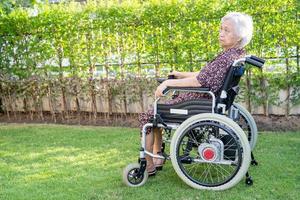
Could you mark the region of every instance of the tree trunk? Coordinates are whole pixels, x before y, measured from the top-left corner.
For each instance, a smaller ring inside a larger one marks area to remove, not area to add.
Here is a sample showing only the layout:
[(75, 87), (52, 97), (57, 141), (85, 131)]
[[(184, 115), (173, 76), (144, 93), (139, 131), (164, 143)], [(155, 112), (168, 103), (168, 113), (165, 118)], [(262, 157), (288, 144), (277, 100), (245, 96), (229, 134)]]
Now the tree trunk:
[[(93, 61), (92, 60), (91, 54), (92, 48), (93, 37), (91, 32), (87, 32), (86, 34), (87, 46), (87, 57), (89, 65), (89, 84), (90, 88), (91, 104), (91, 111), (93, 115), (93, 119), (94, 123), (96, 123), (97, 117), (97, 110), (96, 99), (95, 88), (95, 84), (93, 76), (95, 69), (95, 65)], [(90, 117), (91, 119), (91, 116)]]
[[(141, 85), (142, 84), (138, 84), (139, 92), (139, 97), (140, 101), (139, 99), (141, 110), (143, 113), (144, 111), (144, 102), (143, 93), (143, 89)], [(137, 56), (138, 72), (138, 78), (141, 79), (142, 79), (141, 74), (141, 67), (142, 69), (140, 59), (140, 54), (141, 53), (137, 52)], [(139, 80), (142, 81), (144, 80)]]
[[(125, 84), (126, 84), (124, 77), (124, 60), (123, 51), (124, 47), (123, 40), (123, 35), (118, 33), (117, 32), (118, 48), (119, 60), (119, 64), (121, 75), (121, 83), (124, 84), (124, 87), (126, 87)], [(127, 111), (127, 100), (126, 91), (125, 89), (123, 90), (122, 88), (122, 101), (124, 110), (123, 111), (123, 116), (126, 117)]]
[(190, 72), (193, 72), (193, 54), (192, 49), (189, 49), (190, 65), (189, 68)]
[[(63, 120), (67, 119), (67, 124), (69, 121), (69, 116), (68, 112), (67, 105), (66, 95), (65, 86), (62, 85), (61, 87), (62, 100), (63, 104), (63, 110), (62, 114)], [(60, 83), (62, 84), (62, 82)]]
[(69, 117), (67, 105), (66, 95), (66, 91), (63, 78), (63, 69), (62, 65), (63, 55), (63, 47), (61, 46), (59, 46), (57, 50), (57, 54), (59, 62), (59, 70), (60, 68), (59, 75), (60, 87), (62, 98), (63, 111), (62, 112), (62, 120), (63, 122), (66, 118), (67, 119), (67, 123), (69, 123)]
[[(4, 113), (3, 104), (2, 96), (0, 96), (0, 113)], [(2, 86), (2, 84), (0, 84), (0, 94), (3, 95), (4, 93)]]
[(105, 86), (106, 88), (107, 94), (108, 110), (108, 119), (109, 119), (112, 113), (112, 97), (110, 85), (109, 80), (109, 75), (108, 77), (109, 71), (109, 66), (107, 62), (105, 64), (106, 80)]
[[(43, 106), (41, 92), (40, 95), (36, 95), (36, 103), (37, 113), (39, 113), (39, 118), (43, 121), (44, 121), (43, 110)], [(36, 91), (40, 91), (41, 87), (40, 89), (37, 81), (36, 84), (35, 88), (36, 86)]]
[(10, 99), (6, 98), (5, 99), (6, 104), (5, 102), (6, 106), (6, 110), (5, 108), (7, 116), (8, 120), (10, 120), (9, 106), (9, 100)]
[(91, 103), (91, 110), (93, 114), (93, 119), (94, 123), (96, 123), (97, 117), (97, 108), (96, 101), (95, 86), (95, 82), (92, 80), (91, 79), (89, 83), (90, 85), (90, 93), (92, 102)]
[(291, 90), (289, 82), (289, 60), (290, 59), (286, 58), (286, 77), (288, 81), (287, 82), (287, 91), (286, 106), (286, 111), (285, 116), (288, 117), (290, 113), (290, 90)]
[(262, 76), (261, 74), (260, 81), (260, 92), (261, 90), (263, 101), (262, 99), (263, 103), (263, 109), (264, 115), (268, 117), (269, 116), (268, 107), (268, 95), (266, 86), (266, 82), (262, 69), (260, 69)]
[(15, 110), (13, 105), (14, 103), (12, 99), (11, 93), (9, 91), (8, 95), (9, 93), (9, 104), (10, 112), (12, 112), (14, 116), (14, 117), (16, 121), (16, 115)]
[(48, 90), (49, 107), (52, 118), (52, 119), (54, 122), (55, 124), (57, 120), (56, 118), (56, 115), (53, 104), (52, 99), (53, 99), (52, 95), (52, 91), (51, 89), (52, 85), (51, 82), (48, 86), (47, 90)]
[(299, 62), (300, 64), (299, 53), (299, 47), (298, 45), (296, 50), (297, 62), (297, 69), (298, 75), (300, 72), (300, 67)]
[[(3, 108), (2, 97), (0, 97), (0, 113), (3, 113), (4, 112)], [(2, 92), (2, 91), (1, 90), (1, 92)]]
[(74, 89), (75, 99), (76, 108), (77, 116), (78, 124), (81, 124), (81, 115), (80, 115), (81, 113), (79, 100), (78, 95), (77, 85), (74, 85)]

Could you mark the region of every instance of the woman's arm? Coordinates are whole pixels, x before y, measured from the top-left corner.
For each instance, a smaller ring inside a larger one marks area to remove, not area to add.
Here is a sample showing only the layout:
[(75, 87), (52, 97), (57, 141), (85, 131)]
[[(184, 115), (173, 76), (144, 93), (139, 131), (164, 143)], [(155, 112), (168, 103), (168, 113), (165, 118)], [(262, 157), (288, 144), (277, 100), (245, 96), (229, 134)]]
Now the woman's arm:
[(199, 72), (182, 72), (183, 74), (183, 78), (196, 77), (197, 76)]
[(156, 91), (155, 94), (156, 97), (160, 97), (164, 95), (162, 93), (167, 87), (171, 86), (176, 87), (199, 87), (201, 86), (199, 82), (196, 77), (195, 75), (194, 77), (190, 77), (182, 79), (169, 79), (165, 81), (158, 86)]

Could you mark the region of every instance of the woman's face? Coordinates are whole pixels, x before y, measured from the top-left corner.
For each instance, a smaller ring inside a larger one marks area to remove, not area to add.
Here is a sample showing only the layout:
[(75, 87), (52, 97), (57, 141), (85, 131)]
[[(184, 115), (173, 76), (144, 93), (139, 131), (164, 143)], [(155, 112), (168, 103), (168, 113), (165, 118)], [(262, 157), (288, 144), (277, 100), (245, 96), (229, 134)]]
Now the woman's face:
[(233, 47), (236, 47), (239, 41), (239, 39), (236, 34), (234, 29), (234, 25), (232, 21), (230, 20), (224, 20), (222, 24), (221, 24), (219, 36), (219, 40), (220, 44), (224, 50), (226, 50)]

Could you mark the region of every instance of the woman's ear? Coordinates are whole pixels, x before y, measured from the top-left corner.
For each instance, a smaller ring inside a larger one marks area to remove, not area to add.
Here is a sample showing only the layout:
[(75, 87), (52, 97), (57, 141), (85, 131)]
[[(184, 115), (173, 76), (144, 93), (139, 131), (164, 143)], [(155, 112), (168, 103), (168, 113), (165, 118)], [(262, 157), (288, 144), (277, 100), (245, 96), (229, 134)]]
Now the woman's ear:
[(242, 38), (240, 38), (239, 40), (238, 38), (236, 45), (239, 46), (240, 46), (240, 45), (242, 42)]

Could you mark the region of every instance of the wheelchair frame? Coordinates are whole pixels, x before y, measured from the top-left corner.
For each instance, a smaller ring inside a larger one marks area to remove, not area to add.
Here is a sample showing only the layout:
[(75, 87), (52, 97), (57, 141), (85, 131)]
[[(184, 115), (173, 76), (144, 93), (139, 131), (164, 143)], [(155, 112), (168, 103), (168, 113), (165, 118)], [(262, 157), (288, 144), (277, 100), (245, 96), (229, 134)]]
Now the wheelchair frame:
[[(147, 128), (151, 127), (152, 128), (158, 127), (159, 128), (163, 128), (170, 131), (175, 129), (176, 131), (172, 138), (172, 146), (176, 145), (173, 140), (175, 134), (177, 140), (181, 133), (177, 133), (177, 129), (182, 128), (182, 124), (201, 117), (202, 121), (205, 117), (205, 114), (210, 118), (217, 123), (223, 123), (228, 125), (231, 130), (236, 130), (232, 133), (237, 135), (238, 139), (234, 139), (234, 142), (241, 140), (241, 148), (244, 149), (246, 158), (242, 158), (242, 162), (247, 162), (243, 166), (243, 171), (241, 172), (237, 171), (239, 177), (233, 176), (234, 182), (229, 184), (225, 183), (224, 185), (214, 187), (208, 186), (198, 185), (184, 176), (178, 172), (179, 168), (177, 164), (172, 161), (178, 159), (172, 155), (172, 151), (170, 150), (172, 159), (171, 160), (177, 174), (189, 185), (198, 189), (208, 189), (219, 190), (228, 189), (240, 181), (241, 177), (246, 175), (246, 182), (249, 186), (253, 184), (252, 178), (248, 175), (250, 174), (244, 169), (249, 167), (250, 161), (250, 153), (251, 151), (248, 139), (245, 144), (245, 140), (246, 136), (242, 133), (243, 131), (236, 122), (233, 121), (234, 116), (230, 112), (228, 117), (224, 117), (226, 110), (232, 110), (234, 105), (233, 102), (235, 96), (238, 92), (238, 90), (234, 96), (232, 102), (227, 102), (228, 93), (227, 92), (232, 81), (233, 72), (238, 67), (243, 69), (244, 64), (247, 63), (258, 67), (262, 67), (264, 63), (264, 60), (250, 55), (235, 61), (231, 66), (228, 73), (231, 77), (226, 77), (219, 97), (217, 99), (214, 93), (207, 88), (179, 87), (168, 87), (163, 93), (165, 97), (171, 90), (182, 92), (194, 92), (208, 94), (213, 98), (211, 98), (212, 104), (211, 113), (197, 114), (191, 117), (187, 118), (184, 122), (180, 124), (176, 123), (165, 123), (158, 113), (157, 106), (160, 98), (157, 98), (154, 102), (154, 109), (153, 122), (145, 124), (142, 129), (142, 136), (139, 160), (139, 164), (134, 164), (127, 166), (124, 171), (123, 178), (124, 182), (129, 186), (135, 187), (143, 185), (146, 181), (148, 177), (146, 170), (146, 161), (145, 156), (148, 155), (154, 158), (165, 159), (170, 159), (171, 158), (155, 154), (146, 150), (146, 136)], [(184, 114), (184, 110), (176, 109), (177, 114)], [(130, 182), (128, 178), (134, 177), (134, 180), (139, 180), (136, 182)], [(244, 71), (242, 73), (238, 79), (237, 86), (241, 76), (243, 75)], [(254, 159), (251, 152), (252, 163)], [(251, 148), (255, 148), (252, 145)], [(224, 164), (223, 162), (218, 164)], [(247, 116), (249, 113), (246, 113)], [(256, 127), (256, 125), (252, 127)]]
[[(147, 129), (149, 127), (154, 127), (154, 124), (152, 123), (148, 123), (144, 125), (142, 132), (142, 149), (140, 154), (140, 158), (145, 158), (145, 154), (146, 154), (154, 158), (157, 158), (164, 159), (165, 157), (157, 155), (155, 155), (145, 150), (146, 146), (146, 141), (145, 141)], [(210, 94), (212, 97), (212, 113), (215, 113), (215, 103), (216, 99), (214, 93), (210, 91), (194, 91), (194, 92)], [(156, 120), (157, 114), (157, 104), (160, 99), (161, 98), (157, 98), (154, 103), (154, 120)], [(174, 124), (167, 124), (167, 128), (168, 127), (173, 130), (174, 129), (178, 129), (176, 128), (180, 125)], [(180, 89), (174, 89), (177, 91), (185, 92), (189, 92), (192, 90)], [(166, 128), (166, 126), (162, 124), (156, 124), (156, 127), (162, 128)], [(172, 90), (168, 90), (163, 94), (166, 95)]]

